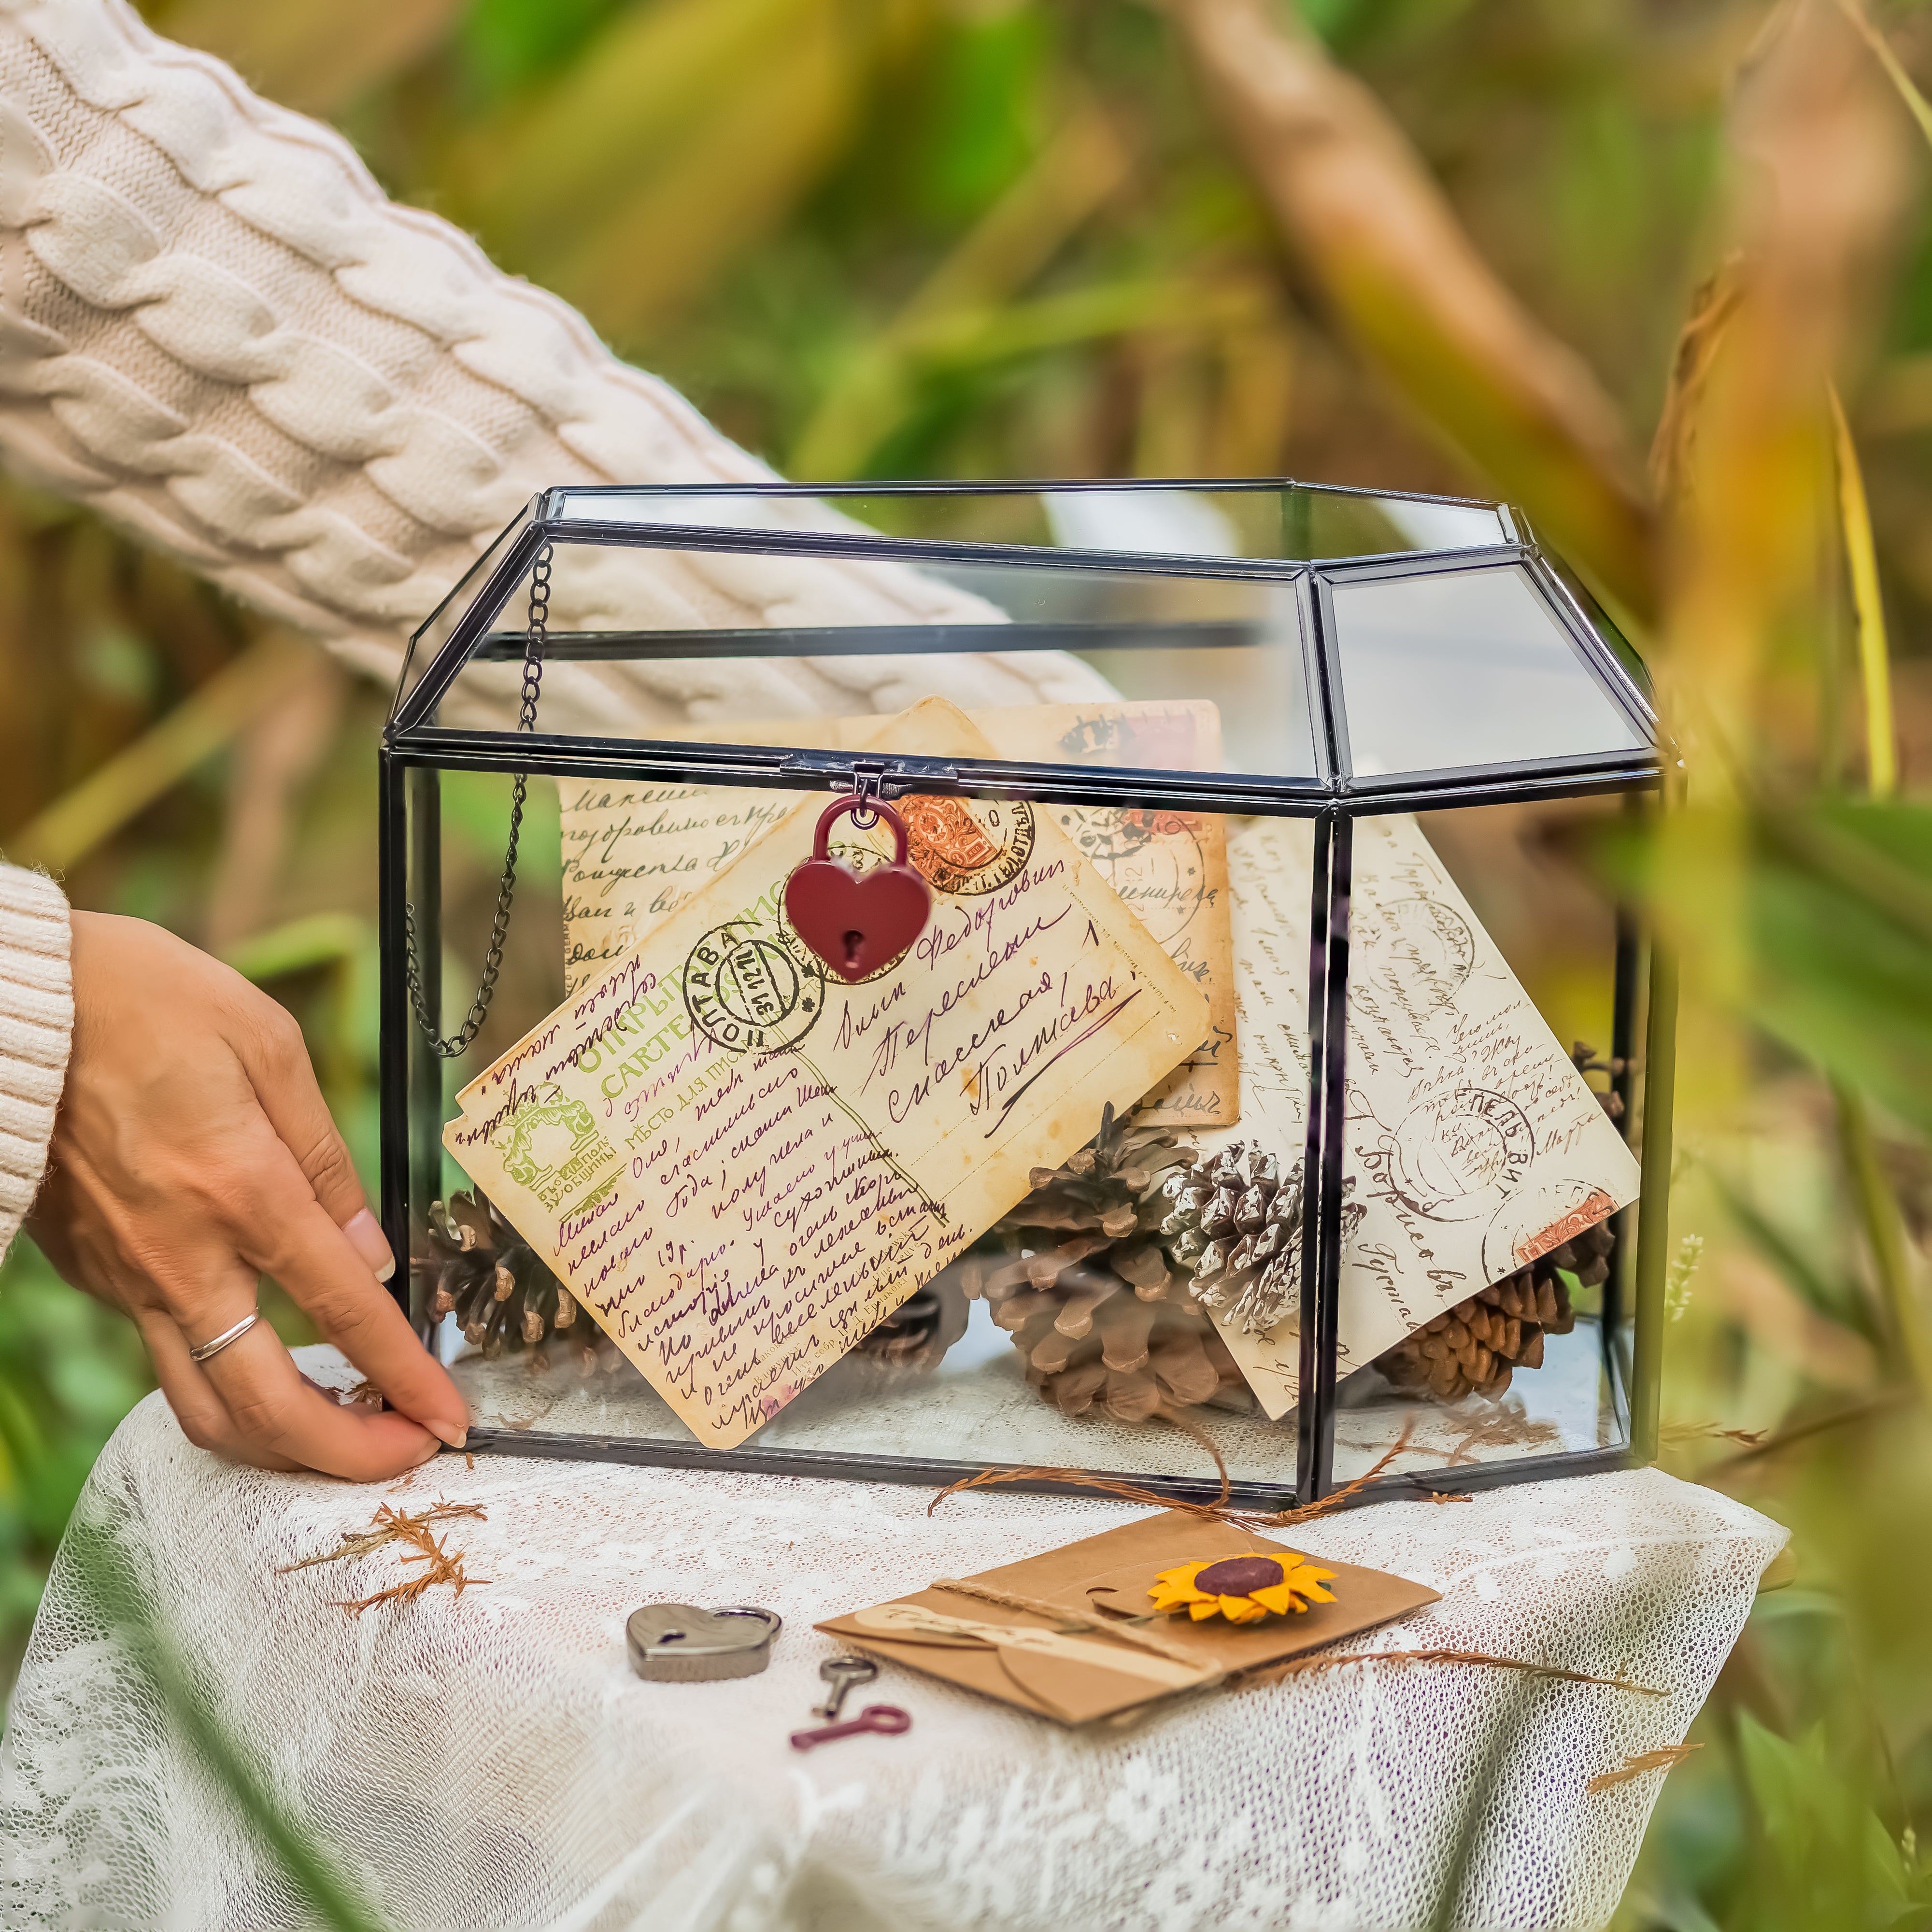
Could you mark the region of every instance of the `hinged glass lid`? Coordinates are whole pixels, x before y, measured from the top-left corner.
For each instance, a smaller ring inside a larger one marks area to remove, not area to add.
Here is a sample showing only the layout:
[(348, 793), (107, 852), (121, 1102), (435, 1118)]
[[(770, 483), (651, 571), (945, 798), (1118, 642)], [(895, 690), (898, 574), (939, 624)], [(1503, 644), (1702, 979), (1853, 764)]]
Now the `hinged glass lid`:
[[(554, 598), (546, 662), (555, 667), (542, 731), (607, 736), (614, 692), (661, 700), (628, 706), (648, 739), (652, 710), (664, 712), (668, 735), (723, 744), (783, 742), (761, 728), (803, 711), (860, 716), (879, 710), (880, 688), (942, 694), (970, 708), (1096, 696), (1216, 704), (1221, 719), (1219, 772), (1342, 790), (1559, 759), (1616, 767), (1653, 759), (1654, 729), (1646, 703), (1556, 576), (1500, 506), (1291, 487), (1118, 484), (854, 490), (561, 490), (543, 494), (416, 639), (392, 718), (394, 729), (467, 728), (501, 720), (524, 645), (518, 616), (538, 550), (551, 548)], [(1100, 755), (1088, 745), (1064, 761), (1141, 770), (1172, 769), (1150, 740)]]

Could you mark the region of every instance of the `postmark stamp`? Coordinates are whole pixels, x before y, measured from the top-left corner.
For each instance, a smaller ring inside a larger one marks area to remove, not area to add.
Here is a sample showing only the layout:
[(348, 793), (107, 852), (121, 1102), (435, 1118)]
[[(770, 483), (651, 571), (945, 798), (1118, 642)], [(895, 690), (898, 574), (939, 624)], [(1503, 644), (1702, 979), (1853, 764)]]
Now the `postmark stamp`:
[(1460, 1222), (1489, 1217), (1515, 1191), (1535, 1153), (1534, 1132), (1522, 1108), (1504, 1094), (1468, 1086), (1426, 1102), (1408, 1112), (1393, 1136), (1388, 1179), (1398, 1199), (1412, 1212), (1438, 1221)]
[(935, 890), (957, 896), (974, 896), (998, 891), (1020, 876), (1031, 856), (1036, 836), (1033, 808), (1024, 801), (983, 801), (916, 794), (898, 801), (898, 809), (908, 826), (910, 860)]
[[(1210, 764), (1203, 757), (1204, 720), (1199, 705), (1142, 704), (1098, 706), (1082, 716), (1058, 739), (1059, 756), (1074, 764), (1100, 764), (1152, 770), (1195, 770)], [(1218, 716), (1211, 732), (1218, 751)]]
[(1475, 962), (1475, 940), (1468, 922), (1456, 909), (1435, 897), (1418, 896), (1393, 900), (1380, 907), (1381, 919), (1365, 949), (1390, 975), (1422, 996), (1422, 1004), (1435, 1007), (1448, 1004), (1469, 977)]
[(1162, 946), (1170, 949), (1194, 924), (1210, 894), (1209, 868), (1202, 848), (1198, 819), (1189, 814), (1136, 808), (1090, 810), (1069, 807), (1059, 811), (1060, 822), (1085, 856)]
[(1492, 1276), (1522, 1267), (1579, 1235), (1616, 1212), (1617, 1204), (1612, 1196), (1598, 1184), (1565, 1174), (1541, 1178), (1514, 1196), (1496, 1214), (1484, 1237), (1484, 1264)]
[(682, 977), (684, 1002), (692, 1025), (717, 1046), (734, 1050), (780, 1052), (796, 1046), (810, 1031), (824, 1006), (824, 970), (808, 955), (787, 946), (776, 922), (748, 916), (709, 929), (687, 956)]
[(598, 1130), (589, 1106), (580, 1099), (568, 1095), (554, 1082), (538, 1086), (489, 1136), (511, 1178), (537, 1196), (545, 1208), (553, 1209), (595, 1177), (616, 1158), (614, 1147)]

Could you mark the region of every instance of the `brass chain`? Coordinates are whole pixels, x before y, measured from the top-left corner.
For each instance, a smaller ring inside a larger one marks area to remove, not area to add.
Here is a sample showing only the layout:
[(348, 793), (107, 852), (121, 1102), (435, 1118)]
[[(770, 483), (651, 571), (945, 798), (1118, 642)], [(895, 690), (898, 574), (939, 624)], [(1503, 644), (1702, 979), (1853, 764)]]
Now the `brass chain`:
[[(491, 937), (476, 994), (460, 1030), (449, 1036), (439, 1035), (424, 997), (412, 902), (405, 903), (406, 980), (415, 1016), (436, 1054), (443, 1058), (458, 1058), (466, 1051), (484, 1022), (497, 983), (514, 895), (519, 842), (526, 790), (527, 772), (515, 773), (507, 850), (492, 923)], [(545, 544), (532, 566), (518, 733), (534, 732), (547, 642), (553, 547)]]

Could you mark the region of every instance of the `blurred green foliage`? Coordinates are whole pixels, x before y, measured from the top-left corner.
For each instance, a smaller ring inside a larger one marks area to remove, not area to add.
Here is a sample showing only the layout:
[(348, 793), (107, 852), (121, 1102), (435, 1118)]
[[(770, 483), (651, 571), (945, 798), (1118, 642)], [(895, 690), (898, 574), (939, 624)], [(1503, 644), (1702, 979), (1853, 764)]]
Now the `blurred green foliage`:
[[(391, 191), (472, 230), (505, 266), (558, 290), (622, 352), (668, 376), (748, 448), (803, 476), (1282, 475), (1454, 493), (1495, 487), (1467, 457), (1469, 400), (1393, 380), (1316, 244), (1285, 226), (1186, 58), (1176, 0), (146, 0), (157, 28), (230, 58), (267, 94), (334, 120)], [(1737, 798), (1696, 802), (1672, 842), (1604, 845), (1566, 812), (1476, 814), (1456, 856), (1497, 937), (1565, 1036), (1588, 1006), (1579, 869), (1588, 851), (1646, 892), (1687, 947), (1686, 1124), (1672, 1207), (1665, 1460), (1795, 1526), (1797, 1582), (1765, 1594), (1678, 1768), (1645, 1774), (1659, 1808), (1621, 1924), (1688, 1932), (1932, 1924), (1932, 1453), (1922, 1354), (1932, 1215), (1932, 221), (1922, 194), (1904, 201), (1867, 273), (1846, 273), (1831, 356), (1870, 502), (1906, 798), (1866, 800), (1868, 718), (1829, 477), (1799, 454), (1787, 490), (1737, 424), (1772, 418), (1776, 398), (1698, 418), (1734, 483), (1681, 510), (1654, 589), (1664, 625), (1644, 645), (1673, 705), (1711, 670), (1726, 624), (1748, 632), (1728, 674)], [(1300, 0), (1318, 92), (1324, 49), (1387, 109), (1501, 286), (1591, 373), (1635, 451), (1663, 416), (1666, 476), (1700, 398), (1671, 376), (1687, 308), (1732, 239), (1727, 112), (1772, 0)], [(332, 1106), (373, 1183), (373, 746), (383, 700), (319, 662), (66, 869), (76, 903), (154, 917), (237, 963), (298, 1014)], [(10, 485), (0, 511), (0, 848), (263, 640), (266, 626), (80, 514)], [(58, 1286), (25, 1241), (0, 1270), (0, 1650), (16, 1652), (52, 1544), (104, 1434), (146, 1384), (139, 1346), (116, 1319)], [(457, 930), (484, 925), (503, 832), (500, 787), (446, 789)], [(1872, 8), (1905, 70), (1932, 78), (1932, 7)], [(531, 891), (555, 890), (554, 830), (530, 836)], [(1390, 340), (1439, 292), (1384, 291)]]

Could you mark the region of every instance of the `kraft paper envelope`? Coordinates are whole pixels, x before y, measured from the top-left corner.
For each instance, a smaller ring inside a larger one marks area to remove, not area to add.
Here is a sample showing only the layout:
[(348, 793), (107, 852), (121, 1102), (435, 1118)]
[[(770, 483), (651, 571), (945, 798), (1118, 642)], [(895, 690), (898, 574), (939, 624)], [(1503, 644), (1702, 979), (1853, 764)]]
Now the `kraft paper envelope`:
[[(1106, 1104), (1124, 1110), (1194, 1050), (1208, 1026), (1203, 997), (1050, 818), (1018, 826), (1012, 808), (946, 799), (932, 836), (948, 869), (925, 932), (900, 962), (854, 986), (830, 976), (778, 917), (788, 876), (812, 851), (824, 795), (809, 798), (460, 1092), (446, 1146), (702, 1442), (730, 1448), (771, 1418), (1029, 1191), (1031, 1168), (1056, 1163), (1094, 1137)], [(909, 754), (985, 757), (985, 742), (954, 706), (931, 700), (908, 713), (897, 739)], [(883, 820), (864, 834), (875, 858), (892, 838)]]
[[(1092, 1621), (1100, 1630), (1065, 1632), (1058, 1646), (1040, 1641), (1056, 1631), (1054, 1618), (938, 1586), (820, 1622), (814, 1628), (863, 1650), (1072, 1726), (1114, 1716), (1166, 1696), (1267, 1667), (1358, 1634), (1437, 1601), (1440, 1593), (1391, 1574), (1317, 1556), (1310, 1559), (1336, 1574), (1325, 1586), (1337, 1600), (1258, 1625), (1166, 1617), (1148, 1626), (1194, 1666), (1104, 1636), (1108, 1614), (1142, 1616), (1150, 1607), (1148, 1592), (1158, 1573), (1189, 1562), (1248, 1553), (1290, 1554), (1286, 1545), (1178, 1510), (1140, 1520), (1023, 1561), (959, 1580), (1064, 1607), (1069, 1620)], [(1026, 1634), (1014, 1642), (950, 1633), (976, 1629), (992, 1634), (999, 1626)]]
[[(611, 787), (605, 782), (561, 781), (566, 989), (573, 992), (640, 939), (787, 814), (806, 794), (740, 788), (676, 785)], [(1225, 829), (1220, 814), (1058, 805), (1034, 808), (1054, 819), (1209, 1000), (1211, 1030), (1190, 1058), (1146, 1098), (1140, 1117), (1150, 1123), (1206, 1129), (1233, 1124), (1239, 1102)], [(968, 713), (1000, 759), (1025, 762), (1124, 764), (1133, 767), (1214, 770), (1220, 766), (1220, 713), (1210, 702), (1121, 701), (988, 710)], [(867, 716), (710, 724), (675, 734), (739, 743), (863, 752), (899, 750), (894, 719)], [(922, 825), (914, 820), (914, 862), (928, 868)], [(850, 834), (835, 834), (834, 856), (849, 856)], [(942, 833), (947, 806), (933, 801)]]
[[(1345, 1144), (1344, 1247), (1339, 1288), (1337, 1375), (1357, 1370), (1439, 1312), (1563, 1244), (1636, 1196), (1636, 1161), (1412, 816), (1358, 819), (1353, 844)], [(1204, 1154), (1238, 1141), (1299, 1163), (1306, 1141), (1312, 832), (1306, 822), (1274, 818), (1248, 824), (1230, 842), (1242, 1122), (1239, 1132), (1203, 1134)], [(1258, 1334), (1217, 1312), (1222, 1337), (1268, 1416), (1278, 1419), (1295, 1404), (1299, 1367), (1299, 1311)]]

